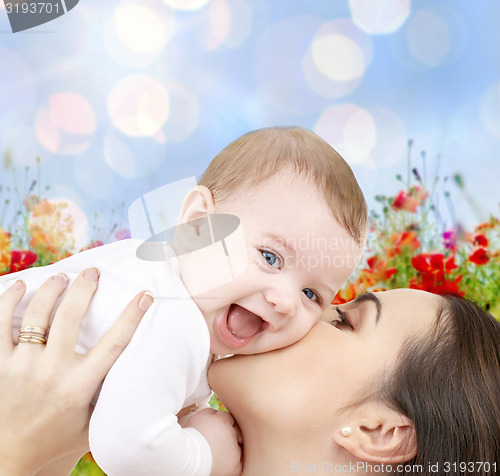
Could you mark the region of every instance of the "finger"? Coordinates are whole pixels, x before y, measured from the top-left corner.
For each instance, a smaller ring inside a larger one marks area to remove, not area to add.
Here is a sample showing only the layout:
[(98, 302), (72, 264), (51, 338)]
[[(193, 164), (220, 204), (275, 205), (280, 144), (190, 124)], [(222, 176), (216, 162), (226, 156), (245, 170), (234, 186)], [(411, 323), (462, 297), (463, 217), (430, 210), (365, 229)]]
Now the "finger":
[(59, 273), (49, 278), (40, 288), (35, 294), (28, 305), (25, 313), (23, 317), (21, 327), (35, 327), (47, 329), (49, 323), (50, 315), (58, 299), (68, 284), (68, 277), (63, 273)]
[(86, 359), (89, 372), (102, 380), (129, 343), (136, 329), (145, 313), (154, 302), (153, 296), (147, 291), (143, 291), (136, 296), (127, 306), (120, 316), (103, 338), (88, 352)]
[(213, 415), (214, 415), (218, 413), (218, 411), (212, 408), (208, 407), (209, 408), (204, 408), (198, 412), (196, 413), (198, 414), (202, 414), (207, 413)]
[(226, 420), (232, 425), (234, 425), (235, 421), (233, 417), (229, 412), (220, 410), (222, 411), (217, 411), (217, 416), (222, 419)]
[(13, 328), (12, 322), (13, 320), (14, 309), (21, 300), (26, 290), (25, 284), (22, 280), (18, 280), (0, 296), (0, 349), (5, 350), (12, 350), (14, 345), (12, 340)]
[(81, 272), (65, 295), (55, 314), (48, 339), (48, 348), (53, 349), (58, 352), (66, 355), (69, 352), (74, 352), (75, 345), (81, 321), (86, 312), (95, 293), (98, 285), (99, 273), (96, 268), (90, 268)]

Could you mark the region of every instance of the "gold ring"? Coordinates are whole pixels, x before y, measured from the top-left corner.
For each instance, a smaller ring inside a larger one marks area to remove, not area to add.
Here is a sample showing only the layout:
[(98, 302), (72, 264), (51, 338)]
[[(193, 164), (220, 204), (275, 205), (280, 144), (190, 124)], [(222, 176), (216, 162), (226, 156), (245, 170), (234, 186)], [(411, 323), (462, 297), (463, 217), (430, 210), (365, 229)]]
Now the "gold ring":
[(33, 327), (27, 326), (19, 329), (19, 334), (22, 335), (24, 334), (37, 335), (44, 337), (46, 336), (47, 330), (39, 327)]
[(39, 327), (28, 326), (20, 328), (18, 342), (21, 343), (29, 343), (46, 344), (46, 336), (47, 330)]
[(18, 341), (20, 343), (29, 343), (46, 344), (46, 340), (44, 337), (40, 337), (32, 335), (20, 335)]

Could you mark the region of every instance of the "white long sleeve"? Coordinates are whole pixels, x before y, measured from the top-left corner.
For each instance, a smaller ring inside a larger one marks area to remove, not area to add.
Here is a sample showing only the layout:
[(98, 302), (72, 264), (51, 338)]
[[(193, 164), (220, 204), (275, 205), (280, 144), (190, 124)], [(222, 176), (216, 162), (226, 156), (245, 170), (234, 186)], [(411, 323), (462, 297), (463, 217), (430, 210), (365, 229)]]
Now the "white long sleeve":
[(94, 457), (103, 470), (110, 476), (163, 475), (209, 475), (211, 468), (211, 453), (207, 441), (194, 429), (182, 429), (178, 424), (175, 416), (188, 396), (199, 383), (193, 376), (198, 375), (206, 363), (192, 357), (201, 354), (199, 343), (204, 341), (204, 335), (200, 335), (199, 328), (193, 325), (189, 309), (190, 301), (179, 301), (174, 303), (176, 312), (167, 316), (155, 312), (142, 322), (133, 340), (108, 374), (101, 391), (90, 425), (90, 446)]
[(77, 352), (86, 352), (106, 332), (132, 297), (141, 290), (150, 289), (155, 296), (155, 302), (141, 323), (131, 342), (110, 371), (102, 387), (90, 424), (90, 446), (96, 461), (109, 476), (146, 475), (205, 476), (210, 474), (212, 458), (209, 446), (204, 437), (194, 429), (180, 427), (175, 416), (179, 410), (202, 395), (208, 398), (209, 390), (206, 380), (206, 371), (209, 354), (209, 334), (203, 317), (191, 298), (178, 298), (178, 288), (182, 283), (177, 275), (163, 262), (146, 262), (135, 257), (135, 243), (131, 240), (125, 240), (78, 254), (48, 267), (31, 269), (0, 277), (0, 282), (7, 286), (21, 276), (27, 283), (27, 295), (16, 309), (14, 323), (16, 336), (27, 303), (35, 291), (49, 276), (63, 271), (73, 280), (85, 267), (96, 266), (100, 271), (99, 289), (82, 324), (77, 343)]

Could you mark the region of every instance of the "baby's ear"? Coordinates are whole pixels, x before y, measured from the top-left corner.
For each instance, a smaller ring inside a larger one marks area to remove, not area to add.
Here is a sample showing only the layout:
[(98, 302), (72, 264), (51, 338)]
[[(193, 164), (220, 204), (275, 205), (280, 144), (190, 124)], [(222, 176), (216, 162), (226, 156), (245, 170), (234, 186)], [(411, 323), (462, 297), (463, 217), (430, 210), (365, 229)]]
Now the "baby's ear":
[(417, 444), (415, 428), (411, 420), (400, 413), (386, 406), (376, 402), (368, 402), (357, 409), (351, 417), (346, 418), (344, 428), (338, 429), (333, 436), (334, 441), (356, 457), (364, 461), (370, 462), (390, 464), (404, 463), (414, 458), (417, 452)]
[(197, 185), (190, 190), (184, 199), (178, 219), (178, 224), (184, 223), (188, 223), (201, 218), (206, 218), (208, 214), (213, 214), (215, 210), (215, 202), (211, 191), (206, 186)]

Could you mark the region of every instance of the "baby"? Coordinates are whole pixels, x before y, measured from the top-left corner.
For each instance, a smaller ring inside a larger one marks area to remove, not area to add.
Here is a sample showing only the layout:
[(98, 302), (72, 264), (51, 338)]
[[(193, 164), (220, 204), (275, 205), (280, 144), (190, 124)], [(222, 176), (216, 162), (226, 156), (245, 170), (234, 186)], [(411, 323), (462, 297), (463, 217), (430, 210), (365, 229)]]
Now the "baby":
[[(155, 302), (130, 343), (105, 379), (90, 423), (90, 445), (94, 458), (109, 476), (146, 475), (232, 475), (239, 464), (241, 454), (232, 420), (226, 412), (205, 411), (191, 417), (185, 429), (179, 425), (176, 415), (182, 408), (208, 397), (210, 392), (205, 374), (214, 355), (260, 353), (290, 345), (304, 336), (319, 319), (322, 312), (358, 264), (364, 244), (366, 229), (366, 203), (350, 167), (328, 144), (312, 132), (298, 128), (269, 128), (248, 133), (233, 142), (215, 157), (196, 186), (185, 196), (174, 238), (169, 245), (158, 239), (143, 243), (133, 240), (125, 240), (83, 252), (47, 267), (28, 270), (2, 277), (0, 282), (6, 283), (21, 278), (27, 282), (28, 296), (16, 310), (15, 323), (18, 330), (28, 299), (49, 274), (58, 275), (56, 279), (73, 279), (84, 267), (95, 266), (100, 270), (100, 289), (82, 323), (76, 350), (84, 353), (102, 336), (133, 293), (147, 288), (156, 296)], [(163, 261), (150, 257), (159, 251), (166, 257)]]

